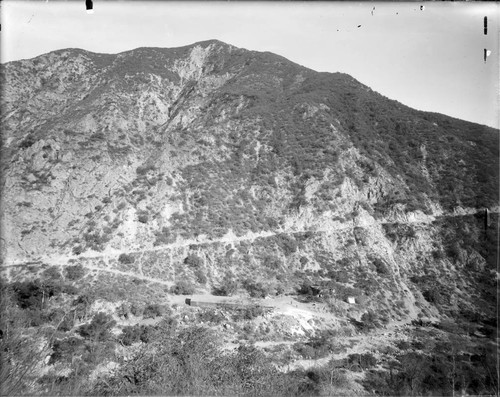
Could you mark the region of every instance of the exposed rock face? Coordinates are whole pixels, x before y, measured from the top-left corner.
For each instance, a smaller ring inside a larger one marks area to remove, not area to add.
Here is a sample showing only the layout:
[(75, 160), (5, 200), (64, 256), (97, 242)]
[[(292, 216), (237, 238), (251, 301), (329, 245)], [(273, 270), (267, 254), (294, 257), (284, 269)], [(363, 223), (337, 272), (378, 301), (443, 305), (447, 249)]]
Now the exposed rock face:
[[(2, 250), (5, 265), (37, 259), (64, 265), (70, 258), (92, 263), (96, 268), (128, 272), (169, 282), (183, 276), (195, 280), (194, 270), (184, 267), (184, 259), (193, 251), (200, 257), (211, 282), (216, 283), (229, 271), (239, 279), (262, 279), (274, 288), (298, 271), (308, 271), (324, 280), (332, 280), (399, 315), (434, 314), (432, 305), (420, 293), (440, 288), (431, 275), (449, 275), (464, 296), (446, 303), (448, 310), (464, 310), (476, 305), (467, 301), (480, 281), (480, 273), (491, 272), (491, 261), (475, 210), (498, 205), (498, 131), (440, 115), (419, 112), (382, 97), (345, 74), (316, 73), (273, 54), (247, 51), (214, 40), (174, 49), (142, 48), (115, 55), (96, 54), (76, 49), (59, 50), (33, 59), (2, 64), (1, 83), (5, 89), (2, 106), (3, 153)], [(116, 259), (124, 251), (138, 257), (128, 270)], [(450, 216), (461, 217), (461, 225), (447, 220)], [(490, 298), (478, 295), (477, 303)]]

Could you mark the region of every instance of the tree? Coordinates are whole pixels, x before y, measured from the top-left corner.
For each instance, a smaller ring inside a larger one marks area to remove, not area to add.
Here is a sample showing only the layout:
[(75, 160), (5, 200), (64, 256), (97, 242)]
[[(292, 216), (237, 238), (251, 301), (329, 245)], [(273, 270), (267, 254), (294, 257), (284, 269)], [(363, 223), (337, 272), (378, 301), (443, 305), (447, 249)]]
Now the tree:
[(195, 289), (194, 285), (190, 282), (185, 280), (181, 280), (171, 287), (170, 291), (172, 294), (181, 295), (190, 295), (195, 293)]
[(361, 316), (361, 322), (363, 323), (362, 328), (367, 331), (368, 331), (375, 328), (380, 325), (379, 320), (379, 318), (377, 314), (371, 310), (370, 310), (366, 312)]
[(264, 298), (268, 295), (269, 295), (270, 290), (269, 286), (265, 286), (264, 284), (260, 282), (256, 282), (249, 279), (248, 279), (244, 281), (243, 285), (244, 287), (250, 295), (251, 297), (258, 298)]
[(195, 268), (199, 268), (201, 267), (203, 263), (201, 258), (194, 254), (190, 254), (185, 258), (184, 263), (190, 267)]
[(129, 302), (124, 302), (119, 306), (118, 306), (116, 310), (116, 314), (120, 317), (122, 317), (126, 319), (128, 319), (131, 313), (131, 306)]
[(135, 316), (138, 317), (142, 315), (144, 311), (144, 306), (138, 302), (133, 302), (130, 307), (130, 313)]
[(76, 264), (78, 265), (71, 266), (67, 266), (65, 270), (65, 274), (68, 279), (73, 281), (81, 279), (85, 274), (85, 270), (83, 266), (80, 264)]
[(141, 332), (141, 326), (137, 324), (133, 326), (126, 326), (122, 329), (122, 333), (119, 337), (119, 339), (123, 345), (128, 346), (132, 345), (134, 343), (139, 341), (140, 340)]
[(238, 284), (236, 280), (234, 280), (233, 276), (228, 271), (224, 277), (220, 285), (219, 286), (214, 288), (212, 293), (215, 295), (222, 296), (230, 296), (235, 293), (238, 287)]
[(72, 304), (75, 307), (74, 312), (74, 316), (82, 320), (86, 319), (91, 307), (95, 300), (93, 296), (88, 293), (84, 293), (74, 300)]
[(470, 375), (474, 372), (468, 356), (463, 354), (464, 349), (466, 349), (469, 344), (467, 339), (462, 336), (454, 334), (451, 334), (448, 341), (445, 341), (437, 344), (434, 349), (435, 364), (434, 367), (437, 371), (441, 373), (441, 377), (446, 380), (453, 396), (458, 389), (466, 390), (472, 380)]
[(150, 304), (145, 307), (143, 314), (143, 318), (153, 318), (160, 317), (164, 315), (166, 311), (164, 306), (157, 304)]
[(51, 267), (43, 271), (42, 275), (45, 280), (50, 281), (60, 281), (62, 277), (60, 272), (58, 268), (55, 266), (51, 266)]
[(95, 342), (103, 341), (107, 340), (110, 336), (110, 330), (116, 325), (116, 321), (109, 315), (103, 312), (100, 312), (95, 315), (90, 323), (82, 325), (78, 330), (78, 333), (85, 338), (93, 340)]
[(197, 269), (196, 269), (194, 273), (197, 281), (200, 284), (204, 285), (206, 284), (208, 280), (203, 269), (199, 268)]
[(312, 295), (312, 290), (311, 288), (312, 284), (310, 280), (304, 280), (298, 291), (299, 294), (308, 295)]
[(130, 264), (134, 263), (135, 259), (133, 255), (123, 253), (119, 255), (118, 260), (121, 263), (126, 264)]
[(93, 394), (103, 395), (112, 394), (122, 395), (127, 394), (198, 395), (205, 394), (214, 394), (214, 372), (219, 366), (221, 354), (219, 340), (211, 330), (195, 326), (179, 331), (168, 326), (159, 330), (157, 338), (149, 344), (138, 350), (134, 357), (123, 364), (117, 372), (97, 384)]
[(241, 345), (237, 350), (236, 354), (232, 358), (232, 364), (236, 371), (237, 381), (242, 387), (244, 394), (255, 395), (281, 395), (286, 388), (285, 380), (264, 353), (252, 345)]
[(28, 329), (30, 319), (24, 315), (25, 310), (17, 306), (18, 297), (14, 289), (5, 285), (0, 279), (0, 327), (2, 331), (0, 339), (0, 395), (29, 395), (38, 394), (34, 388), (40, 372), (40, 366), (50, 353), (50, 346), (52, 342), (53, 334), (44, 334), (40, 328)]
[(425, 359), (419, 354), (412, 352), (403, 354), (399, 359), (401, 367), (401, 375), (406, 389), (405, 393), (409, 395), (414, 396), (421, 392), (422, 384), (423, 379), (425, 378), (427, 365)]

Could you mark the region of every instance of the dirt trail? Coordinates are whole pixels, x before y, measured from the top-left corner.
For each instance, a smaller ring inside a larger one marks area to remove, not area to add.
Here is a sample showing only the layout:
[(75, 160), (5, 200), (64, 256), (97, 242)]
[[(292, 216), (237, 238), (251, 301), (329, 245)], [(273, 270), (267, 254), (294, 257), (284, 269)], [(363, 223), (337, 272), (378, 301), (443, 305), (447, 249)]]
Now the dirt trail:
[[(338, 337), (339, 346), (344, 346), (346, 350), (339, 353), (332, 353), (325, 357), (317, 359), (305, 359), (297, 360), (289, 365), (290, 370), (301, 368), (306, 369), (327, 364), (332, 359), (338, 360), (346, 358), (352, 354), (358, 354), (371, 353), (375, 356), (379, 355), (379, 349), (388, 346), (390, 341), (405, 339), (405, 327), (411, 327), (409, 324), (411, 319), (391, 322), (384, 328), (375, 330), (367, 334), (360, 333), (360, 334), (348, 337)], [(355, 344), (348, 345), (353, 342)]]
[[(410, 327), (411, 316), (404, 320), (392, 321), (383, 328), (377, 329), (367, 334), (361, 333), (351, 336), (337, 336), (338, 346), (346, 349), (339, 353), (332, 353), (325, 357), (316, 359), (302, 359), (296, 360), (287, 366), (287, 370), (293, 370), (299, 368), (306, 369), (327, 364), (332, 359), (340, 359), (345, 358), (351, 354), (358, 354), (370, 352), (377, 357), (379, 347), (387, 346), (389, 341), (404, 338), (405, 327)], [(315, 303), (305, 303), (297, 301), (294, 296), (283, 296), (264, 299), (254, 299), (238, 296), (229, 297), (221, 296), (214, 296), (207, 293), (187, 296), (172, 296), (169, 303), (183, 305), (186, 297), (190, 297), (193, 301), (217, 303), (232, 303), (249, 304), (254, 303), (264, 306), (274, 308), (273, 315), (283, 314), (291, 316), (298, 320), (304, 329), (313, 328), (308, 322), (312, 318), (333, 321), (339, 318), (332, 313), (324, 310), (323, 305)], [(291, 345), (297, 341), (279, 340), (277, 341), (256, 341), (255, 345), (262, 348), (278, 345)]]
[[(180, 240), (173, 243), (160, 246), (143, 249), (131, 249), (127, 250), (108, 248), (103, 252), (89, 251), (79, 255), (65, 254), (39, 256), (35, 258), (29, 259), (25, 258), (2, 264), (3, 269), (11, 267), (23, 266), (27, 266), (39, 263), (48, 263), (52, 265), (66, 265), (68, 261), (72, 260), (101, 258), (105, 259), (115, 258), (122, 254), (139, 254), (183, 248), (195, 245), (234, 243), (245, 241), (253, 241), (259, 238), (264, 238), (273, 237), (282, 234), (299, 234), (308, 232), (321, 233), (332, 233), (341, 232), (349, 229), (353, 229), (354, 225), (350, 222), (346, 222), (333, 229), (331, 227), (306, 229), (280, 229), (270, 232), (262, 232), (256, 233), (250, 232), (243, 236), (236, 236), (232, 233), (217, 239), (208, 238)], [(429, 216), (424, 220), (411, 220), (404, 222), (397, 222), (403, 224), (427, 224), (436, 219), (451, 217), (457, 217), (468, 216), (474, 213), (480, 212), (480, 210), (476, 210), (472, 213), (458, 214), (446, 214), (434, 216)], [(385, 224), (393, 222), (385, 222), (377, 221), (373, 224)], [(113, 272), (111, 269), (103, 269), (99, 268), (99, 270)], [(92, 266), (85, 265), (89, 268)], [(137, 277), (134, 273), (134, 277), (141, 278)], [(148, 278), (142, 278), (147, 280)]]
[[(122, 271), (116, 269), (100, 267), (94, 266), (87, 263), (83, 266), (88, 270), (93, 271), (112, 273), (118, 275), (129, 277), (163, 285), (170, 287), (172, 286), (173, 282), (161, 280), (161, 279), (154, 278), (135, 273)], [(44, 263), (41, 261), (39, 262), (32, 262), (2, 266), (2, 271), (7, 270), (4, 268), (21, 267), (39, 264)], [(66, 261), (52, 261), (50, 265), (65, 266), (70, 266), (73, 264)]]

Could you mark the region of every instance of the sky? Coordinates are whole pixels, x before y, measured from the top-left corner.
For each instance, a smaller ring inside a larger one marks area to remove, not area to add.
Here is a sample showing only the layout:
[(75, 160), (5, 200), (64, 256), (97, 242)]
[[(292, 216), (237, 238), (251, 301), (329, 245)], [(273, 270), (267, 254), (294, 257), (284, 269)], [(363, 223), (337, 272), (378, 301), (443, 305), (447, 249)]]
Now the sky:
[[(0, 61), (5, 62), (33, 57), (61, 48), (80, 48), (95, 52), (116, 53), (139, 47), (176, 47), (210, 39), (217, 39), (235, 46), (258, 51), (270, 51), (317, 71), (346, 73), (383, 95), (417, 109), (437, 112), (499, 128), (499, 2), (416, 2), (404, 3), (382, 2), (220, 2), (125, 1), (94, 0), (94, 14), (87, 14), (84, 1), (25, 1), (5, 0), (1, 2)], [(483, 34), (483, 20), (486, 15), (488, 19), (488, 35)], [(485, 64), (483, 58), (484, 48), (492, 51)]]

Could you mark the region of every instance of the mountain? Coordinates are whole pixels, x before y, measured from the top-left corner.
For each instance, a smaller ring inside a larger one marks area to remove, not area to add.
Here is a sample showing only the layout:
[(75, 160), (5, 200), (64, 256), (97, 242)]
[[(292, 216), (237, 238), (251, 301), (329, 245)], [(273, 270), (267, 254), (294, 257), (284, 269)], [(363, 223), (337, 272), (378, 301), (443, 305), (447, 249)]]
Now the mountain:
[[(212, 39), (179, 48), (140, 48), (114, 55), (94, 53), (79, 49), (58, 50), (29, 60), (10, 62), (1, 66), (2, 102), (2, 253), (4, 270), (13, 281), (42, 276), (50, 269), (58, 271), (66, 281), (74, 281), (67, 269), (82, 266), (78, 286), (112, 302), (136, 299), (170, 299), (162, 288), (190, 285), (199, 292), (224, 289), (228, 285), (254, 297), (295, 292), (306, 285), (322, 285), (341, 301), (336, 325), (348, 326), (347, 317), (360, 319), (364, 313), (376, 311), (381, 321), (454, 318), (469, 322), (490, 321), (495, 317), (495, 295), (499, 152), (499, 130), (434, 113), (418, 111), (384, 97), (344, 73), (317, 73), (275, 54), (244, 50)], [(357, 307), (342, 304), (349, 297), (356, 298)], [(489, 226), (485, 226), (484, 209), (490, 209)], [(142, 283), (161, 288), (147, 290)]]

